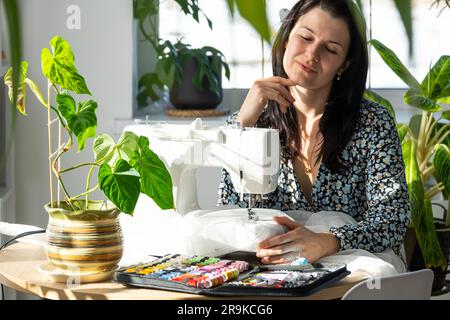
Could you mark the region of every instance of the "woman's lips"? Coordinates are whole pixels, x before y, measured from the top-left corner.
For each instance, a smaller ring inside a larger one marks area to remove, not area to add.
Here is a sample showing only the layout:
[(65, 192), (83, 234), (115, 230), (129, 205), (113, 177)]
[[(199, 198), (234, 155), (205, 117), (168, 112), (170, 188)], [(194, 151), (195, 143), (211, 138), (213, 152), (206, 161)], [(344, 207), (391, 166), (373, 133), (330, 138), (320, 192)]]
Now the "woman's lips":
[(306, 65), (300, 62), (296, 62), (300, 65), (301, 69), (308, 73), (310, 73), (317, 72), (313, 69), (312, 69)]

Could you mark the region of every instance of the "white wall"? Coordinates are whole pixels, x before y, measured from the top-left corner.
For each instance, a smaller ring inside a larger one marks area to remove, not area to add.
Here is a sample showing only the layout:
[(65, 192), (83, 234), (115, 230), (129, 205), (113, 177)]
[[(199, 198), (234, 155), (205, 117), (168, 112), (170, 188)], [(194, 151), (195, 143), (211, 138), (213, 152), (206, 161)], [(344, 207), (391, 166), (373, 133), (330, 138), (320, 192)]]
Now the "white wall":
[[(70, 42), (76, 58), (76, 65), (80, 74), (84, 76), (89, 88), (98, 104), (97, 114), (98, 122), (97, 133), (114, 133), (114, 118), (132, 118), (132, 64), (133, 58), (132, 19), (132, 0), (19, 0), (20, 4), (24, 59), (29, 62), (29, 77), (34, 79), (44, 93), (46, 82), (41, 74), (40, 55), (42, 47), (49, 47), (49, 41), (56, 34), (66, 39)], [(16, 222), (46, 227), (48, 219), (43, 206), (49, 199), (46, 111), (31, 95), (28, 101), (28, 116), (19, 118), (16, 133), (15, 176)], [(80, 193), (84, 190), (84, 181), (87, 173), (83, 171), (73, 175), (67, 175), (65, 181), (72, 191), (72, 195)], [(69, 30), (66, 26), (66, 21), (71, 15), (65, 12), (70, 5), (79, 5), (81, 16), (81, 29)], [(78, 154), (74, 151), (66, 159), (63, 166), (92, 160), (92, 138), (82, 153)], [(86, 96), (82, 100), (90, 98)]]

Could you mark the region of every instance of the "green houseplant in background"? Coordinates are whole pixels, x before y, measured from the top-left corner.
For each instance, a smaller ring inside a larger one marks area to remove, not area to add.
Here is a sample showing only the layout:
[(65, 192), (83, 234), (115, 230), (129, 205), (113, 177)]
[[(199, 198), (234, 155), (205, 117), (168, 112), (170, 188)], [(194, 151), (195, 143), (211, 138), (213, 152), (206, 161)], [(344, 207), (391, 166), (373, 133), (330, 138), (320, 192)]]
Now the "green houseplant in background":
[[(442, 242), (450, 242), (450, 215), (447, 207), (447, 216), (442, 225), (435, 225), (431, 202), (433, 197), (442, 192), (444, 199), (449, 200), (450, 188), (450, 109), (443, 105), (450, 103), (450, 56), (442, 56), (431, 68), (421, 83), (419, 83), (399, 59), (394, 52), (377, 40), (371, 40), (370, 43), (376, 50), (387, 65), (408, 87), (403, 98), (405, 103), (419, 110), (421, 114), (414, 115), (410, 120), (409, 124), (398, 124), (398, 132), (401, 139), (412, 212), (412, 222), (425, 266), (435, 270), (435, 282), (434, 289), (439, 290), (445, 282), (445, 272), (450, 248), (439, 243), (438, 232), (446, 232), (448, 239)], [(444, 237), (439, 233), (439, 238)]]
[[(163, 40), (155, 34), (156, 26), (152, 23), (158, 14), (159, 1), (133, 0), (134, 16), (138, 21), (140, 30), (145, 39), (149, 42), (157, 57), (156, 65), (153, 72), (145, 73), (138, 82), (139, 92), (137, 98), (139, 108), (146, 106), (149, 98), (152, 102), (158, 101), (161, 97), (159, 93), (168, 88), (170, 92), (170, 100), (175, 107), (184, 108), (214, 108), (222, 101), (222, 67), (224, 68), (226, 77), (230, 79), (230, 70), (223, 53), (213, 47), (207, 46), (200, 48), (193, 48), (189, 45), (179, 40), (174, 43), (168, 40)], [(208, 25), (212, 30), (212, 22), (198, 6), (197, 1), (175, 0), (186, 15), (190, 15), (199, 23), (199, 13), (203, 13)], [(150, 28), (146, 28), (146, 23), (150, 23)]]
[[(68, 42), (56, 35), (50, 42), (51, 49), (43, 48), (41, 55), (42, 72), (47, 81), (47, 94), (45, 98), (36, 84), (27, 75), (28, 62), (21, 62), (19, 89), (17, 93), (17, 110), (26, 116), (27, 89), (31, 90), (39, 101), (47, 110), (50, 201), (45, 207), (49, 214), (49, 223), (47, 229), (47, 256), (52, 265), (64, 269), (70, 268), (84, 272), (95, 272), (110, 277), (122, 255), (122, 238), (118, 218), (119, 213), (133, 214), (139, 195), (143, 193), (153, 199), (161, 209), (173, 209), (172, 181), (170, 175), (162, 161), (149, 147), (148, 138), (129, 132), (124, 132), (117, 143), (107, 134), (96, 135), (97, 119), (96, 115), (97, 103), (91, 99), (76, 102), (74, 96), (81, 94), (92, 95), (84, 79), (79, 73), (75, 65), (75, 58)], [(95, 138), (93, 146), (95, 161), (61, 169), (61, 157), (68, 152), (77, 144), (79, 153), (85, 146), (88, 138)], [(63, 174), (84, 167), (89, 168), (85, 190), (74, 196), (64, 182)], [(5, 83), (9, 89), (9, 96), (13, 101), (13, 70), (11, 66), (4, 77)], [(58, 148), (53, 150), (52, 135), (53, 115), (59, 126)], [(109, 201), (91, 201), (88, 196), (99, 187)], [(98, 184), (91, 188), (91, 175), (98, 167)], [(53, 175), (58, 183), (57, 197), (55, 198)], [(65, 199), (61, 200), (59, 186), (63, 189)], [(66, 133), (67, 141), (63, 143), (62, 130)], [(56, 93), (55, 99), (56, 105), (53, 105), (52, 92)]]
[[(139, 87), (141, 91), (138, 95), (138, 102), (139, 106), (146, 106), (148, 97), (153, 101), (157, 101), (160, 97), (154, 89), (155, 84), (162, 91), (166, 86), (170, 91), (171, 102), (176, 107), (183, 107), (190, 104), (197, 108), (218, 106), (222, 99), (222, 87), (221, 82), (222, 68), (224, 68), (226, 77), (230, 79), (230, 70), (223, 54), (218, 50), (212, 47), (206, 46), (199, 48), (193, 48), (179, 40), (174, 44), (167, 40), (158, 44), (157, 49), (158, 59), (155, 72), (144, 74), (139, 81)], [(185, 87), (183, 94), (178, 92)], [(188, 100), (180, 101), (181, 97)]]

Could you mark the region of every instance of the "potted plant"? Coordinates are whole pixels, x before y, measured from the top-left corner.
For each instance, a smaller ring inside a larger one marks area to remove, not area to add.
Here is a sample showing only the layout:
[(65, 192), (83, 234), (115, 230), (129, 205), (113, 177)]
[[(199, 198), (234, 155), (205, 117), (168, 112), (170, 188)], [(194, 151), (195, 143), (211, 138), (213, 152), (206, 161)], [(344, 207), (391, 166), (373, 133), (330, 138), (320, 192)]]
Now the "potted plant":
[[(72, 50), (68, 42), (59, 36), (55, 36), (50, 43), (52, 49), (44, 48), (41, 54), (42, 73), (47, 80), (47, 94), (45, 98), (36, 84), (27, 77), (28, 62), (22, 62), (17, 100), (17, 108), (24, 116), (26, 112), (27, 85), (35, 95), (38, 101), (47, 109), (48, 119), (48, 148), (50, 191), (50, 202), (44, 206), (50, 216), (47, 230), (47, 254), (49, 262), (60, 269), (78, 270), (80, 274), (87, 273), (97, 273), (109, 278), (116, 267), (122, 255), (122, 237), (118, 217), (120, 212), (132, 215), (140, 193), (150, 196), (161, 209), (173, 209), (172, 180), (164, 164), (150, 148), (148, 138), (129, 132), (124, 132), (117, 143), (107, 134), (96, 135), (97, 119), (96, 115), (97, 103), (91, 99), (77, 102), (75, 99), (78, 94), (92, 95), (84, 79), (78, 72)], [(95, 158), (92, 162), (79, 164), (68, 168), (61, 168), (61, 158), (77, 144), (78, 153), (85, 148), (86, 140), (94, 137), (93, 150)], [(74, 196), (64, 182), (63, 174), (84, 167), (89, 167), (85, 190)], [(67, 134), (67, 140), (64, 144), (61, 137), (56, 150), (52, 148), (52, 127), (55, 125), (51, 119), (54, 114), (59, 127), (59, 138), (63, 129)], [(5, 83), (9, 88), (9, 97), (13, 99), (13, 69), (9, 68), (5, 76)], [(90, 194), (99, 188), (109, 201), (94, 201), (90, 199)], [(91, 179), (94, 169), (98, 169), (98, 184), (91, 187)], [(53, 176), (58, 183), (57, 193), (53, 187)], [(59, 185), (62, 189), (65, 198), (60, 199)], [(52, 97), (52, 91), (56, 94), (54, 105)], [(104, 279), (96, 276), (96, 280)]]
[[(157, 101), (161, 98), (155, 89), (163, 90), (168, 89), (170, 93), (170, 100), (173, 106), (182, 109), (211, 109), (219, 105), (222, 99), (222, 68), (225, 68), (225, 77), (230, 78), (230, 70), (222, 52), (210, 46), (205, 46), (201, 48), (194, 48), (180, 40), (174, 43), (160, 38), (155, 34), (147, 31), (144, 25), (146, 21), (151, 21), (158, 13), (159, 1), (154, 1), (150, 3), (146, 1), (134, 0), (134, 14), (139, 23), (140, 31), (151, 45), (157, 56), (157, 60), (154, 72), (144, 74), (139, 81), (138, 86), (140, 91), (137, 97), (139, 107), (147, 106), (147, 100)], [(212, 23), (195, 2), (189, 3), (185, 1), (176, 1), (185, 14), (191, 14), (198, 22), (198, 13), (202, 12), (208, 22), (209, 27), (212, 28)], [(151, 29), (156, 30), (154, 24)]]
[[(414, 228), (420, 253), (414, 258), (414, 249), (410, 249), (406, 245), (407, 257), (412, 257), (408, 264), (412, 270), (425, 267), (435, 270), (435, 276), (433, 291), (439, 290), (444, 286), (448, 259), (450, 251), (450, 215), (446, 214), (446, 219), (441, 224), (435, 221), (432, 208), (432, 198), (441, 192), (447, 203), (447, 214), (449, 209), (448, 204), (450, 189), (450, 109), (443, 105), (450, 103), (450, 56), (442, 56), (429, 71), (420, 84), (399, 59), (394, 52), (377, 40), (372, 40), (368, 42), (373, 46), (387, 65), (408, 87), (403, 98), (405, 103), (421, 111), (421, 114), (415, 115), (411, 118), (409, 124), (398, 124), (398, 130), (401, 141), (411, 204), (412, 222), (410, 226)], [(406, 239), (404, 244), (408, 245)]]
[(158, 49), (161, 50), (156, 67), (157, 73), (162, 81), (169, 89), (171, 102), (176, 108), (185, 109), (208, 109), (217, 107), (222, 100), (222, 66), (225, 70), (225, 74), (228, 79), (230, 78), (230, 70), (228, 65), (225, 61), (224, 55), (218, 50), (212, 47), (206, 46), (199, 48), (193, 48), (188, 44), (178, 41), (173, 45), (169, 41), (165, 41)]

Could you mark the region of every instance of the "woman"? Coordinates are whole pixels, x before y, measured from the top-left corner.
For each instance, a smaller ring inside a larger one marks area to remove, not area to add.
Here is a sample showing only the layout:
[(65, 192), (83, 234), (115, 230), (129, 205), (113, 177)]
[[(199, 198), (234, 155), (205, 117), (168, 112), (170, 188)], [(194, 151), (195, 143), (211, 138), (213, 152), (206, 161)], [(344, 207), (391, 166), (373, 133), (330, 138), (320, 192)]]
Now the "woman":
[[(279, 129), (282, 152), (278, 188), (265, 199), (259, 199), (255, 207), (274, 208), (282, 210), (331, 211), (343, 212), (351, 216), (357, 223), (330, 228), (329, 232), (317, 233), (309, 230), (293, 220), (275, 216), (275, 222), (288, 228), (289, 232), (260, 242), (257, 254), (262, 263), (287, 263), (288, 252), (295, 252), (311, 262), (345, 249), (363, 249), (373, 253), (381, 252), (390, 248), (399, 256), (410, 215), (410, 208), (400, 142), (398, 137), (394, 120), (384, 107), (362, 99), (367, 76), (368, 60), (364, 32), (354, 21), (352, 13), (354, 6), (350, 0), (302, 0), (297, 2), (283, 21), (272, 50), (273, 77), (258, 80), (254, 82), (238, 114), (232, 114), (228, 123), (238, 123), (243, 127), (269, 127)], [(228, 172), (224, 169), (219, 192), (219, 205), (232, 204), (247, 207), (247, 196), (241, 202), (232, 184)]]

